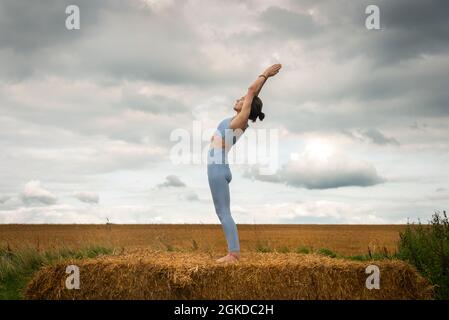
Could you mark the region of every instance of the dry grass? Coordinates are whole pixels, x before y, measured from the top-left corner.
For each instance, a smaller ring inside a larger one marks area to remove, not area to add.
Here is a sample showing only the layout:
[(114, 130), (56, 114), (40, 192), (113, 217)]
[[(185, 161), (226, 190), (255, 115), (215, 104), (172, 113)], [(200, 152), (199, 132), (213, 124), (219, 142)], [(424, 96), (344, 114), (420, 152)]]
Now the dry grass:
[[(96, 259), (64, 262), (41, 270), (29, 285), (25, 296), (30, 299), (213, 299), (430, 299), (431, 289), (428, 284), (412, 267), (401, 261), (387, 260), (372, 262), (358, 262), (327, 258), (322, 256), (287, 253), (247, 253), (238, 264), (222, 265), (215, 263), (213, 257), (206, 253), (158, 252), (146, 250), (131, 250), (131, 252), (115, 256), (104, 256)], [(77, 290), (69, 290), (65, 289), (66, 266), (72, 263), (78, 265), (80, 269), (81, 288)], [(366, 277), (365, 268), (372, 263), (378, 265), (381, 273), (380, 290), (368, 290), (365, 286)]]
[[(36, 248), (40, 250), (50, 250), (69, 247), (75, 249), (93, 245), (115, 248), (144, 248), (154, 250), (197, 252), (224, 252), (226, 248), (226, 242), (220, 225), (197, 225), (179, 224), (177, 225), (0, 225), (0, 245), (9, 245), (12, 249), (31, 248)], [(395, 252), (400, 232), (406, 228), (402, 225), (238, 225), (242, 251), (249, 252), (259, 251), (264, 248), (284, 252), (292, 252), (304, 247), (319, 249), (327, 248), (340, 255), (366, 254), (369, 250), (374, 253), (386, 250), (391, 253)]]

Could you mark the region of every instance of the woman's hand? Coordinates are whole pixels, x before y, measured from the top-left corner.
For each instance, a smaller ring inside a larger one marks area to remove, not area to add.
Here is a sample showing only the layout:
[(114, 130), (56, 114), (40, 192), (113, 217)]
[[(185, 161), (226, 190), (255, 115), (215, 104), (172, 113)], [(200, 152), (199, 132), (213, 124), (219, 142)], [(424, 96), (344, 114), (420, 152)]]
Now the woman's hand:
[(283, 66), (280, 64), (274, 64), (265, 70), (263, 74), (267, 77), (271, 77), (277, 74), (281, 68)]

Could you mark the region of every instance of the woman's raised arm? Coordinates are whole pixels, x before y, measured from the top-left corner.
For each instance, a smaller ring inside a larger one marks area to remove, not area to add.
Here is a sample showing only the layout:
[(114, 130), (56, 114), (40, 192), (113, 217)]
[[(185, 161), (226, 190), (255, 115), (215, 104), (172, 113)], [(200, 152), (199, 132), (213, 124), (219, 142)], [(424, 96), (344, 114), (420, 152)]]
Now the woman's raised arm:
[(265, 82), (268, 78), (273, 76), (278, 73), (282, 66), (281, 64), (274, 64), (268, 68), (260, 75), (257, 78), (250, 86), (245, 96), (241, 111), (239, 113), (232, 121), (230, 126), (233, 130), (238, 128), (242, 129), (245, 128), (251, 111), (251, 105), (253, 98), (259, 94)]

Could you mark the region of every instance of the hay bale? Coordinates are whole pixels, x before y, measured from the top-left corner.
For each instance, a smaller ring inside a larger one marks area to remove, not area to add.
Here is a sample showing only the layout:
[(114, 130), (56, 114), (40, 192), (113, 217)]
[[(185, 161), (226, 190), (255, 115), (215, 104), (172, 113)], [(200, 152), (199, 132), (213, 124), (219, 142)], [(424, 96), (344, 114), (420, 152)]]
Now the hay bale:
[[(239, 263), (224, 265), (216, 263), (215, 259), (204, 253), (175, 253), (143, 251), (114, 256), (105, 256), (94, 259), (66, 261), (40, 270), (30, 283), (25, 293), (26, 298), (31, 299), (151, 299), (158, 300), (172, 299), (176, 300), (185, 299), (307, 299), (431, 299), (432, 287), (409, 265), (401, 261), (356, 262), (315, 255), (307, 255), (291, 253), (246, 253)], [(76, 264), (80, 269), (80, 290), (69, 290), (64, 286), (67, 275), (65, 271), (68, 264)], [(365, 269), (369, 264), (376, 264), (380, 269), (380, 289), (368, 290), (365, 285), (366, 278)]]

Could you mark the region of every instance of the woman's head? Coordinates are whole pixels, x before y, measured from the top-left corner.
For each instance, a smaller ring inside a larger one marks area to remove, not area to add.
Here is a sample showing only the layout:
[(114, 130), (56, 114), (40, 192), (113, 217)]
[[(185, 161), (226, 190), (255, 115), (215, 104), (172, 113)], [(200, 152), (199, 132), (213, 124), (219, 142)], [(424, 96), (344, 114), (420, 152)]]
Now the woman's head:
[[(263, 104), (261, 100), (258, 96), (255, 96), (252, 101), (250, 114), (248, 118), (255, 122), (257, 118), (262, 121), (266, 115), (262, 112), (262, 108)], [(243, 103), (245, 96), (244, 96), (237, 100), (234, 107), (234, 110), (238, 113), (242, 110)]]

